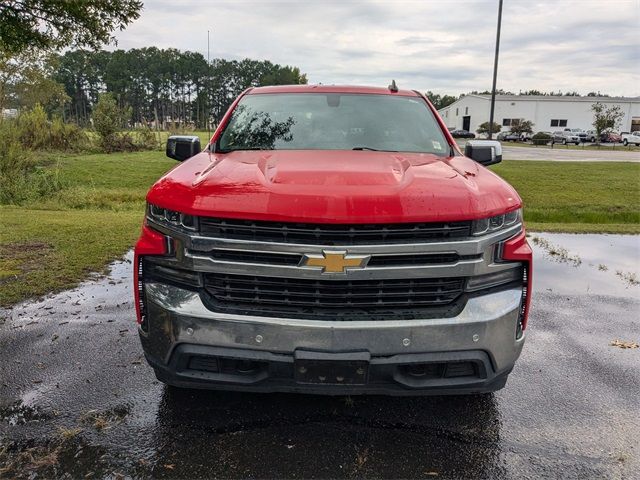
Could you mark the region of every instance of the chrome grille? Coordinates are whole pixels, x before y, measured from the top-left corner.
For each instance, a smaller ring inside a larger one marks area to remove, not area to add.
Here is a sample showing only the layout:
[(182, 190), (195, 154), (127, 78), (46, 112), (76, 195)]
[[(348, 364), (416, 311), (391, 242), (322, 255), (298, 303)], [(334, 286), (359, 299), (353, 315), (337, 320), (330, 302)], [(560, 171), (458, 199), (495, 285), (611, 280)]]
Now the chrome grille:
[[(208, 253), (207, 256), (217, 261), (241, 263), (251, 263), (275, 265), (290, 265), (294, 266), (299, 265), (303, 258), (303, 254), (262, 252), (255, 251), (229, 250), (218, 249)], [(481, 255), (466, 255), (462, 256), (452, 252), (446, 253), (412, 254), (374, 255), (368, 263), (369, 266), (393, 266), (416, 265), (434, 265), (453, 264), (461, 260), (469, 260), (478, 259)]]

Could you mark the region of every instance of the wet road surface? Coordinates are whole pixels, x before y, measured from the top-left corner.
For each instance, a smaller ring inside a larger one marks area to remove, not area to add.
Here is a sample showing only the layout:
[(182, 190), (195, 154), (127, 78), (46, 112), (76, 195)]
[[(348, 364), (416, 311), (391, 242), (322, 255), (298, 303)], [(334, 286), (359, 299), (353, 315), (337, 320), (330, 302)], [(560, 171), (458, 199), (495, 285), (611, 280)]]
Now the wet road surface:
[(638, 478), (640, 468), (638, 440), (640, 422), (640, 349), (624, 349), (609, 345), (612, 340), (640, 342), (640, 236), (532, 234), (535, 256), (533, 309), (525, 349), (504, 390), (488, 396), (403, 398), (379, 397), (328, 397), (293, 395), (267, 395), (173, 390), (157, 382), (143, 358), (136, 331), (128, 262), (115, 262), (110, 277), (88, 282), (76, 289), (0, 312), (0, 477), (76, 477), (99, 478), (145, 477), (174, 478), (217, 477), (323, 477), (522, 478)]

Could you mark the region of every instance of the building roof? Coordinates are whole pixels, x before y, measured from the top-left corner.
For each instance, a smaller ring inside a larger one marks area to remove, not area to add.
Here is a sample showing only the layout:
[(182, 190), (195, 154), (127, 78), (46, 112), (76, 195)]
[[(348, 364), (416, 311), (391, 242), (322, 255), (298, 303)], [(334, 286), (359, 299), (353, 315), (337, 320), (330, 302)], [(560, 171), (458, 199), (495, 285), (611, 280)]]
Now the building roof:
[[(610, 103), (640, 103), (640, 97), (606, 97), (600, 96), (596, 97), (592, 96), (563, 96), (541, 95), (506, 95), (496, 94), (496, 102), (501, 101), (522, 101), (565, 102), (584, 102), (593, 103), (597, 102)], [(451, 104), (446, 107), (441, 108), (440, 111), (455, 105), (468, 97), (477, 98), (490, 101), (492, 95), (470, 94), (466, 94)]]
[[(584, 96), (574, 96), (566, 95), (562, 96), (542, 95), (496, 95), (496, 100), (508, 101), (512, 101), (516, 100), (521, 101), (583, 101), (592, 102), (596, 101), (607, 102), (629, 102), (631, 101), (640, 102), (640, 97), (630, 97)], [(492, 95), (474, 95), (474, 96), (490, 100)]]

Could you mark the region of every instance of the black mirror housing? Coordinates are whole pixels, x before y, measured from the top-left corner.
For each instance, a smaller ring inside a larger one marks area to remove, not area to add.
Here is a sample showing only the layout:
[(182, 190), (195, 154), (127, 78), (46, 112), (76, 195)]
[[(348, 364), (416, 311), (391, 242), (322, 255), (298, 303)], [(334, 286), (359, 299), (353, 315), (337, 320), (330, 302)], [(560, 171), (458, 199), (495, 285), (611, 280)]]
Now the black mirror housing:
[(178, 161), (183, 161), (201, 152), (200, 140), (198, 136), (174, 135), (168, 138), (166, 146), (166, 153), (167, 157), (174, 159)]
[(475, 141), (470, 141), (465, 144), (465, 156), (466, 156), (485, 166), (496, 164), (502, 162), (502, 147), (500, 142), (489, 140), (473, 140)]

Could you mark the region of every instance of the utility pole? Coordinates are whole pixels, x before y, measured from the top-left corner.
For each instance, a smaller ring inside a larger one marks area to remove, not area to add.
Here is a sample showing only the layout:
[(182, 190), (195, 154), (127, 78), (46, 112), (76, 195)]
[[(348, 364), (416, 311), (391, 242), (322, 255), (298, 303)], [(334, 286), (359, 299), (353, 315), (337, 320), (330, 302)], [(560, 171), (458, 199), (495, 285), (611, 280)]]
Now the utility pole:
[[(206, 95), (205, 110), (206, 108), (206, 122), (207, 126), (208, 138), (209, 140), (211, 138), (210, 125), (210, 107), (209, 100), (210, 92), (211, 91), (207, 90)], [(210, 60), (210, 32), (211, 31), (207, 30), (207, 65), (208, 71), (207, 78), (210, 78), (210, 71), (211, 67)], [(207, 89), (210, 88), (210, 82), (208, 82)]]
[(497, 26), (497, 30), (494, 62), (493, 79), (490, 110), (489, 130), (489, 134), (488, 138), (492, 139), (493, 134), (492, 129), (493, 131), (495, 100), (496, 88), (497, 74), (498, 62), (499, 50), (500, 38), (501, 26), (502, 12), (503, 0), (499, 0), (498, 21)]

